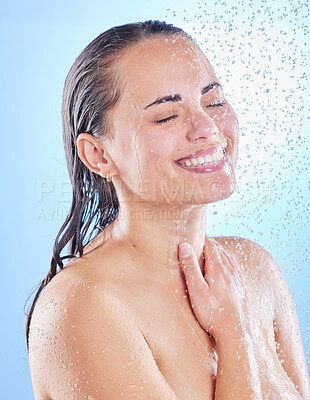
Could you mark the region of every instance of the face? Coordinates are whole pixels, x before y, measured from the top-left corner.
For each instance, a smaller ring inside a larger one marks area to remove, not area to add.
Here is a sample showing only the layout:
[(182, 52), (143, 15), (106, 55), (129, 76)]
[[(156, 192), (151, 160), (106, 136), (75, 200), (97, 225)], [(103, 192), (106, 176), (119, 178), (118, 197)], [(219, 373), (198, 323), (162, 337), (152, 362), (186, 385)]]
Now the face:
[(229, 196), (234, 189), (235, 181), (234, 176), (237, 158), (238, 122), (234, 112), (224, 97), (222, 87), (210, 64), (201, 51), (191, 40), (176, 36), (172, 37), (159, 37), (146, 40), (131, 47), (116, 66), (123, 88), (120, 100), (110, 115), (113, 138), (107, 145), (107, 149), (118, 170), (118, 175), (112, 178), (120, 198), (152, 201), (157, 203), (184, 204), (204, 204), (220, 200)]

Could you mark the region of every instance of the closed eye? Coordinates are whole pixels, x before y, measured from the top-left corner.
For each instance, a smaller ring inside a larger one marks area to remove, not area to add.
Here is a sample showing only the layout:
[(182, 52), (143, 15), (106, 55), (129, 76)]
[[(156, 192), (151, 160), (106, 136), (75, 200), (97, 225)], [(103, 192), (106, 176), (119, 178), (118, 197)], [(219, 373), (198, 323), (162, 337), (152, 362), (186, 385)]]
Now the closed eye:
[(207, 108), (212, 107), (219, 107), (224, 105), (224, 102), (220, 103), (213, 103), (203, 106)]
[(174, 119), (178, 117), (178, 115), (173, 115), (171, 116), (170, 116), (161, 120), (156, 121), (157, 124), (162, 124)]
[[(175, 114), (163, 119), (156, 121), (157, 124), (163, 124), (169, 122), (169, 121), (174, 119), (178, 117), (180, 115)], [(213, 102), (209, 104), (204, 106), (205, 108), (216, 107), (220, 107), (224, 105), (225, 103), (226, 102), (218, 103)]]

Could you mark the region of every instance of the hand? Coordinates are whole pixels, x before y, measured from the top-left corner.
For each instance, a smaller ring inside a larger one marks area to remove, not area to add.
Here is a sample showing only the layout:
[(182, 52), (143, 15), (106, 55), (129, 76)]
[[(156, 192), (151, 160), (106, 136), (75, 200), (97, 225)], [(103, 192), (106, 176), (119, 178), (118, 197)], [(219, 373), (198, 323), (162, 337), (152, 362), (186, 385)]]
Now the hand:
[(204, 256), (205, 262), (202, 275), (196, 255), (192, 247), (188, 243), (184, 242), (179, 245), (179, 258), (185, 277), (192, 309), (200, 325), (215, 338), (232, 337), (239, 327), (243, 327), (247, 326), (250, 315), (245, 286), (240, 272), (233, 257), (227, 254), (222, 247), (212, 239), (206, 237), (204, 252)]

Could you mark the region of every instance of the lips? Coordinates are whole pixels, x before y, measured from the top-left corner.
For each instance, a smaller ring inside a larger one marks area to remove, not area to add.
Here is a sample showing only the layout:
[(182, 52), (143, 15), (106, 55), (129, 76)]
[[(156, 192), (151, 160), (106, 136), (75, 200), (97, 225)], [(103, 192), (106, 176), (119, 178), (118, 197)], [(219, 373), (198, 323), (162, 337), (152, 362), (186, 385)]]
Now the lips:
[(225, 150), (223, 146), (217, 145), (217, 146), (205, 148), (191, 153), (186, 156), (175, 161), (176, 164), (183, 166), (191, 167), (195, 167), (198, 165), (203, 165), (214, 164), (214, 162), (220, 161), (223, 157)]
[(214, 158), (208, 163), (203, 162), (203, 164), (197, 161), (201, 158), (195, 159), (190, 159), (192, 160), (187, 159), (181, 164), (177, 162), (175, 162), (176, 165), (181, 168), (191, 172), (194, 173), (209, 173), (221, 170), (223, 168), (225, 168), (225, 166), (228, 162), (227, 153), (223, 150), (220, 155), (214, 155)]

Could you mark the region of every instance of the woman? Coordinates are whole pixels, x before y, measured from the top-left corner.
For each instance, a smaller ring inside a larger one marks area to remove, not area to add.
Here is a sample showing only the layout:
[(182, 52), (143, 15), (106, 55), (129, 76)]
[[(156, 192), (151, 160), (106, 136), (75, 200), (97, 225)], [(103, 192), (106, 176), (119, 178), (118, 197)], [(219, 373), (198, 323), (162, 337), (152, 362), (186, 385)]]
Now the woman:
[[(64, 89), (63, 108), (64, 137), (68, 168), (73, 188), (73, 198), (71, 210), (56, 240), (50, 271), (38, 290), (27, 320), (27, 339), (33, 385), (36, 399), (188, 399), (309, 399), (309, 383), (298, 323), (293, 303), (280, 271), (270, 254), (253, 242), (237, 237), (220, 237), (213, 239), (205, 235), (207, 204), (226, 198), (233, 192), (238, 140), (238, 121), (210, 64), (192, 39), (180, 29), (156, 20), (113, 28), (99, 36), (82, 52), (69, 72)], [(60, 253), (69, 241), (71, 246), (70, 255), (62, 258)], [(73, 258), (64, 268), (62, 259)], [(57, 266), (62, 269), (56, 276)]]

